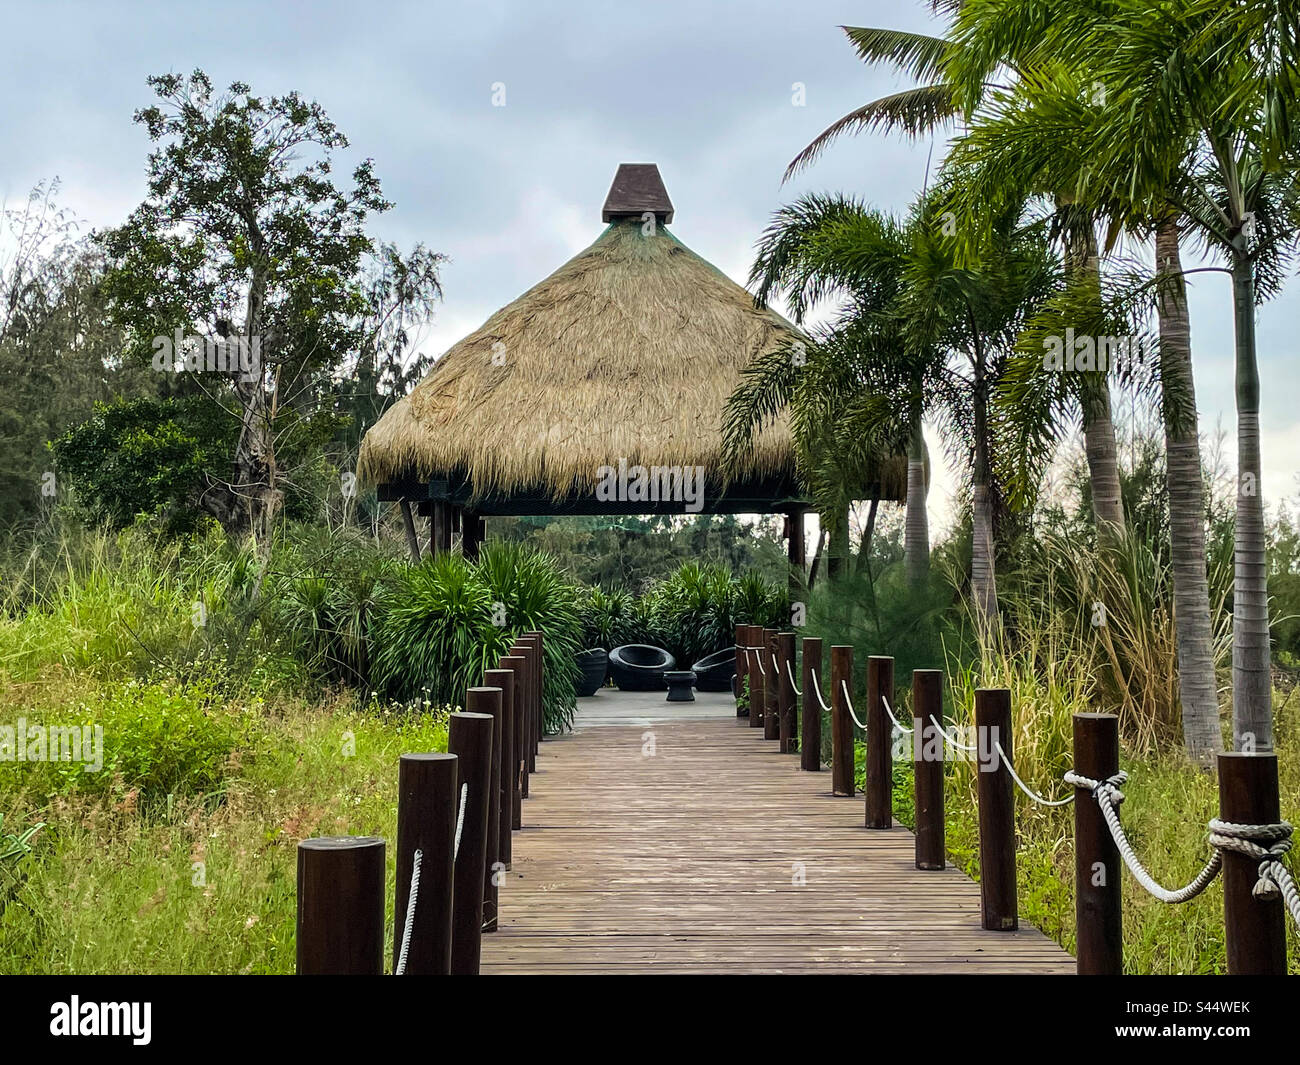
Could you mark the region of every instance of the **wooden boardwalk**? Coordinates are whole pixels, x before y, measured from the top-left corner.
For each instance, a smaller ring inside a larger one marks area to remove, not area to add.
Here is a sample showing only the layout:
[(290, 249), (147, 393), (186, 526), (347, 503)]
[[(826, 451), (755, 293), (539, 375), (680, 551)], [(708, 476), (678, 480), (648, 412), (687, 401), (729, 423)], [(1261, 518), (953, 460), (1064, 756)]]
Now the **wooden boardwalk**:
[(500, 892), (500, 932), (483, 937), (483, 973), (897, 973), (1071, 973), (1074, 959), (1035, 929), (998, 934), (980, 929), (978, 886), (955, 869), (924, 873), (913, 868), (913, 836), (904, 829), (866, 831), (862, 800), (830, 796), (830, 773), (801, 773), (796, 755), (783, 755), (735, 713), (729, 696), (707, 696), (678, 710), (661, 700), (606, 691), (582, 704), (574, 734), (543, 743), (524, 807), (524, 827), (514, 838), (512, 868)]

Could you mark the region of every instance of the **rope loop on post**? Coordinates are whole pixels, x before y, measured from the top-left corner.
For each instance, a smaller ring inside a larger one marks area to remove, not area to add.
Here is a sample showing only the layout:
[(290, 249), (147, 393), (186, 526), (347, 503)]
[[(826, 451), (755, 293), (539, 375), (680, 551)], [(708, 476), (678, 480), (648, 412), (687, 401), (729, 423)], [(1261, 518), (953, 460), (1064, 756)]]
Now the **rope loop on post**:
[(812, 669), (811, 674), (813, 689), (820, 707), (823, 712), (831, 712), (831, 707), (823, 699), (819, 680), (816, 670)]
[(794, 693), (799, 698), (803, 698), (803, 692), (797, 687), (793, 675), (790, 660), (786, 659), (785, 664), (787, 677)]
[(1232, 850), (1258, 862), (1258, 877), (1251, 894), (1258, 899), (1281, 898), (1296, 924), (1300, 928), (1300, 892), (1292, 876), (1281, 860), (1290, 850), (1293, 844), (1293, 825), (1284, 821), (1270, 824), (1250, 825), (1222, 821), (1216, 818), (1209, 822), (1209, 842), (1219, 850)]
[(1222, 852), (1217, 848), (1201, 871), (1185, 886), (1171, 891), (1157, 883), (1138, 858), (1120, 823), (1117, 808), (1125, 800), (1121, 788), (1129, 776), (1122, 771), (1104, 780), (1096, 780), (1070, 770), (1063, 776), (1066, 783), (1089, 790), (1097, 803), (1123, 861), (1140, 885), (1158, 900), (1170, 904), (1184, 903), (1200, 895), (1217, 876), (1222, 864)]
[(866, 725), (859, 719), (854, 711), (852, 700), (848, 689), (846, 680), (842, 680), (841, 685), (842, 691), (848, 711), (853, 721), (861, 731), (866, 731)]
[(417, 848), (413, 855), (413, 864), (404, 929), (397, 963), (394, 975), (404, 975), (407, 964), (409, 950), (414, 924), (414, 919), (418, 898), (422, 860), (422, 850)]

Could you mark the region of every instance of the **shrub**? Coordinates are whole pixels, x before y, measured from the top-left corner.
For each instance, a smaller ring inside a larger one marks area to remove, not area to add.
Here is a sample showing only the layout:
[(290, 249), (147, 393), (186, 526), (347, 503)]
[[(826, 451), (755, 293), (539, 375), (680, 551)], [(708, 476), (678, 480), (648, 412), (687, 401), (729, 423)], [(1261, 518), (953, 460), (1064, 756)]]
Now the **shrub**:
[(582, 627), (578, 610), (578, 590), (563, 574), (555, 556), (519, 543), (493, 540), (483, 544), (473, 572), (491, 596), (496, 620), (502, 618), (510, 639), (530, 630), (543, 633), (544, 667), (544, 726), (553, 733), (569, 726), (576, 708), (576, 685), (580, 676), (574, 657), (583, 648)]
[(109, 797), (150, 810), (174, 794), (213, 799), (222, 793), (227, 777), (235, 769), (231, 757), (236, 748), (256, 744), (258, 719), (240, 707), (223, 705), (224, 694), (218, 681), (195, 682), (168, 676), (146, 684), (136, 680), (106, 682), (85, 699), (51, 707), (14, 705), (15, 700), (7, 700), (13, 718), (0, 723), (15, 728), (21, 716), (28, 727), (86, 726), (102, 728), (102, 765), (96, 772), (85, 763), (89, 756), (83, 749), (83, 761), (0, 761), (0, 778), (6, 790), (23, 790), (39, 804), (61, 794), (78, 793)]

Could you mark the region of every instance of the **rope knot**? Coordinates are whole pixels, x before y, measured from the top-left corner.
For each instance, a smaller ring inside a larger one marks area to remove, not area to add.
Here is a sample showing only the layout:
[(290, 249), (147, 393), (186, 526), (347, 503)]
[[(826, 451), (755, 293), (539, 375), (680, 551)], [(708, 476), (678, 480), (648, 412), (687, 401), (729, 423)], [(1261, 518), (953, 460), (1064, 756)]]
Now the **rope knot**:
[(1252, 888), (1252, 896), (1258, 899), (1275, 899), (1285, 894), (1278, 880), (1278, 872), (1287, 873), (1280, 860), (1293, 848), (1293, 826), (1285, 821), (1272, 824), (1248, 825), (1213, 819), (1209, 823), (1209, 843), (1220, 850), (1230, 850), (1252, 859), (1258, 863), (1257, 881)]
[(1121, 787), (1127, 782), (1128, 774), (1122, 770), (1103, 780), (1099, 781), (1070, 770), (1064, 774), (1065, 782), (1074, 786), (1088, 789), (1094, 798), (1099, 801), (1104, 800), (1112, 806), (1118, 806), (1126, 800)]

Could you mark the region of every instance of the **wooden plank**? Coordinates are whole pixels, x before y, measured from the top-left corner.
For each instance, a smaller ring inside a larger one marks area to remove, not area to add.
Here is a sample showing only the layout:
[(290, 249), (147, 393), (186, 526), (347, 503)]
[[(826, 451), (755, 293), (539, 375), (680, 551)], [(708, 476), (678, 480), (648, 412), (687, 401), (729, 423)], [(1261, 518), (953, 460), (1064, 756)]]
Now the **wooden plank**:
[(830, 795), (830, 774), (808, 774), (735, 716), (731, 698), (687, 704), (675, 721), (652, 702), (663, 696), (624, 697), (604, 692), (578, 715), (575, 732), (542, 745), (525, 810), (527, 826), (514, 836), (514, 865), (500, 891), (500, 931), (483, 945), (482, 972), (530, 974), (765, 972), (774, 973), (1071, 973), (1074, 960), (1032, 927), (1002, 934), (981, 929), (978, 887), (958, 870), (917, 871), (913, 838), (905, 829), (865, 830), (859, 802)]

